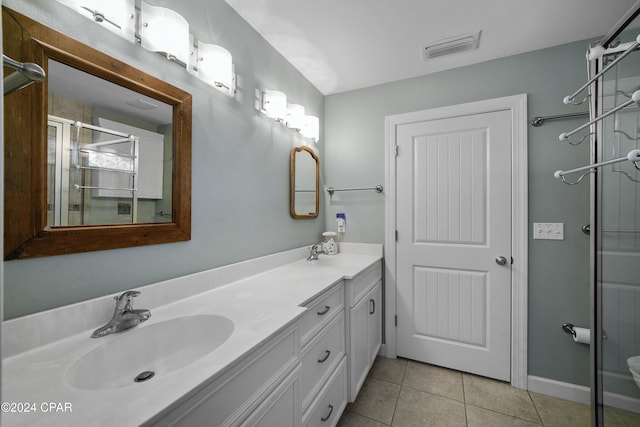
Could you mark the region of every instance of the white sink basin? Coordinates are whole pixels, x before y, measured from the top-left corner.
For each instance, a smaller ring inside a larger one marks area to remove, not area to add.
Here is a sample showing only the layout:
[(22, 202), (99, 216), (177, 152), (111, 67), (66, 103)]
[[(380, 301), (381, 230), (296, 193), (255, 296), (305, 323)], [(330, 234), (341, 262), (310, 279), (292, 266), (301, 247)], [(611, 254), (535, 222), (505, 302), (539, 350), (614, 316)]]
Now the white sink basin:
[[(225, 342), (234, 330), (234, 323), (226, 317), (214, 315), (195, 315), (180, 317), (149, 325), (143, 324), (126, 331), (100, 339), (109, 340), (80, 357), (70, 366), (65, 376), (66, 382), (73, 387), (86, 390), (104, 390), (139, 385), (134, 379), (144, 372), (153, 372), (154, 376), (141, 382), (153, 382), (153, 379), (186, 366), (205, 356)], [(146, 373), (142, 378), (151, 375)]]

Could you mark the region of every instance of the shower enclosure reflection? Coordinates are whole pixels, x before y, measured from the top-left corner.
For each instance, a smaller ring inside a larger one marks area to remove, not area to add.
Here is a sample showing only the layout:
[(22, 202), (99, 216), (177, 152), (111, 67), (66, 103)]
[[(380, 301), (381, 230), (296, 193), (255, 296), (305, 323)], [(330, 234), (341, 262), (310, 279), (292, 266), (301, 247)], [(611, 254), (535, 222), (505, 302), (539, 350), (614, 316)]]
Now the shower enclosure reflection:
[(53, 60), (49, 60), (49, 68), (47, 215), (47, 227), (111, 224), (154, 223), (171, 222), (171, 161), (172, 107)]

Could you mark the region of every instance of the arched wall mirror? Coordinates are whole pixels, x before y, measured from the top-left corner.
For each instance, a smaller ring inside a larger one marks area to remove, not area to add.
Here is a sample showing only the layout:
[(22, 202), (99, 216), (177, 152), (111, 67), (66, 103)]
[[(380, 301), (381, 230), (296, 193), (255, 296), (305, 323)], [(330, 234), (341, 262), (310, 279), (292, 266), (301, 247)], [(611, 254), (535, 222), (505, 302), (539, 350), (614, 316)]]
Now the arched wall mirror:
[[(3, 46), (5, 55), (17, 61), (38, 63), (46, 72), (46, 80), (5, 95), (4, 137), (5, 147), (5, 260), (65, 254), (190, 240), (191, 222), (191, 95), (186, 92), (53, 30), (3, 6)], [(12, 71), (4, 68), (5, 78)]]
[(293, 148), (290, 157), (290, 213), (293, 218), (300, 219), (309, 219), (318, 217), (319, 213), (319, 161), (318, 157), (313, 150), (304, 146)]

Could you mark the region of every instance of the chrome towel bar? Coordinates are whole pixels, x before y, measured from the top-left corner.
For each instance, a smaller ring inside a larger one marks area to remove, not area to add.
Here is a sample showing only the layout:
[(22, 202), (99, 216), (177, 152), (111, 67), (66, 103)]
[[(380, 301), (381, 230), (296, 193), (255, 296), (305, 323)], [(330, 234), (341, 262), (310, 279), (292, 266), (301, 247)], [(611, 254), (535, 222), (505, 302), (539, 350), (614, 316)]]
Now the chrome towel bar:
[(613, 61), (609, 64), (603, 69), (586, 82), (571, 95), (567, 96), (563, 99), (564, 104), (572, 104), (576, 105), (581, 104), (575, 101), (575, 97), (601, 76), (615, 66), (615, 65), (640, 46), (640, 35), (638, 35), (635, 41), (629, 45), (625, 51)]
[(383, 187), (382, 185), (378, 185), (374, 187), (348, 188), (336, 189), (332, 187), (328, 187), (326, 190), (331, 196), (335, 193), (333, 192), (342, 191), (355, 191), (370, 190), (374, 190), (378, 193), (382, 193), (383, 191)]
[(625, 102), (617, 106), (595, 118), (573, 130), (569, 132), (560, 134), (559, 139), (562, 141), (567, 141), (574, 134), (581, 130), (586, 128), (623, 109), (626, 107), (635, 103), (640, 105), (640, 90), (634, 92), (631, 98)]
[(537, 127), (541, 126), (547, 121), (558, 120), (568, 118), (572, 118), (585, 116), (589, 115), (589, 112), (584, 112), (570, 113), (566, 114), (547, 116), (539, 116), (535, 117), (530, 121), (530, 125)]
[(14, 60), (3, 54), (3, 65), (16, 71), (16, 72), (3, 79), (4, 95), (6, 95), (14, 91), (25, 87), (35, 82), (39, 82), (44, 80), (46, 75), (43, 69), (39, 65), (32, 63), (24, 63)]
[[(560, 178), (565, 184), (572, 185), (579, 183), (587, 174), (594, 172), (594, 169), (600, 167), (623, 162), (626, 160), (632, 162), (636, 169), (640, 169), (639, 163), (640, 161), (640, 149), (630, 150), (626, 156), (621, 157), (601, 162), (596, 163), (581, 167), (565, 171), (559, 170), (554, 173), (554, 178)], [(579, 177), (577, 181), (572, 182), (565, 180), (565, 175), (583, 171), (587, 171)]]

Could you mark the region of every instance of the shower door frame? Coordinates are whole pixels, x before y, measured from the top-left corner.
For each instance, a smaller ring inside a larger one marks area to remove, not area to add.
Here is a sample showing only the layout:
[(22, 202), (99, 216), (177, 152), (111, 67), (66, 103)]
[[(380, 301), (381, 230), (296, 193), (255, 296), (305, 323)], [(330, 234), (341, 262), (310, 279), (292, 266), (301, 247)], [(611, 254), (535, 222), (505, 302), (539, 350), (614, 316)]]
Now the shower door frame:
[[(599, 167), (591, 176), (590, 185), (591, 200), (590, 213), (591, 230), (590, 237), (590, 266), (591, 270), (590, 279), (591, 301), (591, 328), (592, 332), (590, 353), (591, 361), (591, 397), (592, 427), (604, 426), (604, 395), (602, 374), (603, 370), (603, 324), (602, 287), (598, 284), (602, 283), (602, 257), (600, 256), (602, 245), (600, 230), (603, 230), (602, 216), (602, 206), (599, 189), (603, 187), (603, 173)], [(634, 5), (602, 39), (587, 53), (587, 60), (589, 68), (589, 80), (604, 68), (604, 59), (606, 55), (598, 55), (594, 58), (590, 58), (589, 52), (608, 46), (635, 19), (640, 15), (640, 0), (638, 0)], [(601, 97), (604, 86), (604, 78), (602, 76), (593, 82), (589, 89), (590, 115), (590, 120), (600, 116), (605, 112), (601, 101)], [(593, 125), (591, 130), (594, 136), (590, 148), (591, 161), (595, 163), (605, 159), (603, 149), (603, 121), (598, 121)]]
[[(602, 175), (599, 168), (595, 170), (590, 181), (591, 204), (590, 209), (590, 224), (592, 224), (590, 235), (590, 261), (591, 272), (590, 276), (591, 304), (591, 329), (592, 333), (590, 350), (591, 382), (591, 401), (592, 427), (604, 426), (603, 388), (602, 383), (602, 294), (600, 284), (602, 279), (601, 258), (598, 254), (601, 246), (599, 232), (602, 228), (601, 217), (601, 206), (598, 189), (602, 184)], [(602, 114), (602, 104), (599, 99), (603, 81), (602, 77), (593, 83), (590, 89), (590, 120)], [(603, 130), (600, 121), (593, 126), (594, 138), (590, 148), (591, 163), (598, 162), (602, 157), (602, 146)], [(589, 78), (591, 78), (601, 70), (602, 58), (589, 60)]]

